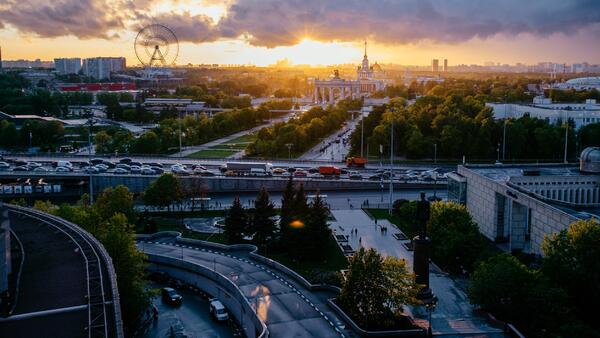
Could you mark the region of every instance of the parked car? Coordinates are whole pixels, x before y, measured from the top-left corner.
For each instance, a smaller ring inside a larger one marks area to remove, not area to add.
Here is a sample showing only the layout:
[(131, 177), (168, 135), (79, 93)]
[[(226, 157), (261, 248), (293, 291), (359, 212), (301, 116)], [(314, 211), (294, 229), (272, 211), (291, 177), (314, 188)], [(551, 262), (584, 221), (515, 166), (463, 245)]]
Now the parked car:
[(161, 167), (155, 167), (153, 166), (151, 167), (152, 169), (155, 173), (155, 174), (159, 175), (164, 173), (164, 169)]
[(162, 288), (162, 300), (168, 304), (178, 306), (176, 305), (181, 305), (183, 299), (181, 295), (179, 295), (175, 289), (168, 287), (164, 287), (166, 288)]
[(102, 173), (107, 171), (108, 169), (108, 167), (104, 165), (100, 164), (96, 165), (92, 167), (94, 168), (99, 172), (97, 173)]
[(120, 163), (115, 166), (117, 169), (121, 168), (119, 169), (124, 169), (128, 171), (131, 170), (131, 166), (127, 164), (121, 163)]
[(307, 172), (303, 170), (298, 170), (294, 171), (293, 175), (295, 176), (293, 177), (307, 177)]
[(48, 170), (47, 168), (43, 167), (37, 167), (32, 170), (35, 172), (47, 172)]
[(282, 168), (274, 168), (272, 172), (274, 173), (272, 174), (282, 174), (286, 172), (286, 170)]
[(29, 168), (25, 166), (18, 166), (14, 168), (13, 167), (12, 171), (29, 171)]
[(149, 167), (145, 167), (141, 168), (141, 174), (144, 175), (154, 175), (155, 173), (153, 169)]
[(119, 163), (126, 164), (130, 164), (132, 161), (132, 159), (128, 158), (123, 158), (119, 160)]
[(9, 168), (10, 166), (11, 165), (6, 162), (0, 162), (0, 170), (5, 170)]
[(127, 169), (123, 168), (117, 168), (112, 172), (115, 174), (129, 174), (129, 171)]
[(40, 167), (43, 165), (37, 162), (27, 162), (26, 166), (32, 169), (35, 168)]
[(99, 172), (98, 168), (95, 167), (95, 166), (85, 167), (84, 172), (87, 174), (98, 174)]
[(213, 298), (209, 300), (210, 304), (210, 312), (214, 319), (218, 321), (225, 321), (229, 319), (229, 316), (227, 311), (225, 307), (218, 299), (214, 298)]
[(57, 166), (59, 167), (56, 167), (55, 172), (71, 172), (72, 170), (72, 168), (65, 167), (61, 166)]
[(133, 174), (137, 174), (141, 173), (141, 168), (140, 166), (132, 165), (131, 164), (130, 171)]

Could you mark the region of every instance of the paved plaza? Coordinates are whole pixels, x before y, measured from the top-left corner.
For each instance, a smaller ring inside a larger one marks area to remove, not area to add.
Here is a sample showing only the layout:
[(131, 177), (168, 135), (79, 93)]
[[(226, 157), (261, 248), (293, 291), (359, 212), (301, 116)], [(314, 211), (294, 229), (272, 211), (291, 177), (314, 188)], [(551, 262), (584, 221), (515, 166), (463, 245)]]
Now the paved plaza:
[[(474, 307), (470, 304), (467, 296), (463, 290), (459, 287), (458, 283), (439, 270), (434, 265), (430, 263), (430, 287), (439, 300), (436, 311), (432, 315), (433, 335), (455, 336), (505, 337), (501, 329), (493, 327), (482, 318), (473, 314)], [(356, 252), (360, 247), (373, 248), (383, 255), (390, 255), (406, 260), (412, 272), (413, 254), (402, 245), (403, 242), (410, 242), (410, 239), (404, 240), (398, 240), (392, 235), (401, 232), (387, 220), (377, 219), (377, 226), (375, 221), (361, 209), (331, 211), (336, 220), (331, 222), (331, 229), (338, 235), (345, 235), (348, 239), (348, 243)], [(412, 313), (417, 321), (426, 320), (427, 315), (423, 307), (410, 307), (405, 311)], [(381, 231), (381, 227), (387, 227), (387, 233)], [(356, 228), (356, 235), (350, 234)]]

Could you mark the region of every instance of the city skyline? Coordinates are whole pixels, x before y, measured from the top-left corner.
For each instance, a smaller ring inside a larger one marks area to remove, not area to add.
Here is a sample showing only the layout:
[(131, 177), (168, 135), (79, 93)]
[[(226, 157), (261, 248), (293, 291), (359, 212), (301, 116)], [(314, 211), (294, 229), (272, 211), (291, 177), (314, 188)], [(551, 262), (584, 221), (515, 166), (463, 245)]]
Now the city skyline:
[(251, 64), (266, 66), (286, 58), (293, 64), (323, 65), (356, 63), (362, 56), (363, 40), (369, 40), (369, 53), (373, 62), (428, 66), (432, 59), (449, 59), (449, 66), (460, 64), (483, 64), (487, 62), (534, 64), (543, 61), (572, 64), (581, 62), (600, 63), (600, 46), (597, 42), (600, 17), (593, 8), (597, 4), (584, 1), (536, 1), (525, 4), (510, 1), (492, 4), (477, 2), (456, 1), (452, 3), (434, 1), (352, 2), (346, 5), (336, 1), (298, 4), (294, 2), (241, 0), (221, 2), (214, 1), (166, 0), (153, 3), (97, 0), (81, 3), (69, 0), (53, 5), (11, 0), (0, 6), (0, 34), (5, 60), (34, 59), (51, 60), (58, 57), (124, 56), (132, 66), (138, 63), (133, 52), (133, 42), (138, 29), (151, 21), (168, 25), (178, 36), (181, 46), (178, 64)]

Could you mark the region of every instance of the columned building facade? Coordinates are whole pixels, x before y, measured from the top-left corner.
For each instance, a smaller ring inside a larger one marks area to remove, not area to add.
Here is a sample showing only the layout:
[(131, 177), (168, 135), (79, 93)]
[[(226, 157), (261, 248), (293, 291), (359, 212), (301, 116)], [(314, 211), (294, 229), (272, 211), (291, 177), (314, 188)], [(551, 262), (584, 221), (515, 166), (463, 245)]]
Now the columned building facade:
[(340, 78), (338, 70), (335, 70), (332, 78), (323, 80), (316, 79), (314, 83), (313, 101), (316, 103), (326, 103), (333, 104), (338, 100), (349, 98), (355, 99), (361, 97), (367, 96), (375, 92), (380, 91), (385, 89), (387, 85), (387, 81), (376, 77), (377, 73), (381, 73), (381, 67), (376, 63), (372, 66), (369, 65), (369, 61), (367, 56), (366, 43), (365, 41), (365, 53), (361, 64), (357, 69), (356, 80), (348, 80)]

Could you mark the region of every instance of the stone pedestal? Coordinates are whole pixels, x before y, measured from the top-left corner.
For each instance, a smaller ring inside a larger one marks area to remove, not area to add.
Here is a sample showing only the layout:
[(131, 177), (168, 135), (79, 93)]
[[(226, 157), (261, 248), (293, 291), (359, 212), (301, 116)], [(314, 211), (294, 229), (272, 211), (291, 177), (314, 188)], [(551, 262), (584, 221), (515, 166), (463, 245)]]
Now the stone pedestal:
[(422, 300), (432, 298), (433, 295), (429, 286), (429, 261), (431, 240), (428, 238), (421, 238), (417, 236), (413, 240), (413, 270), (416, 276), (416, 283), (425, 286), (420, 291), (417, 297)]

